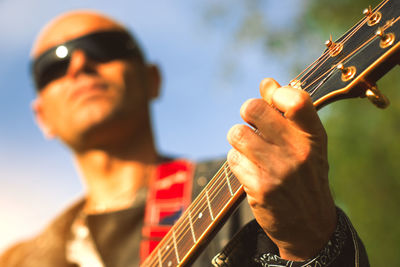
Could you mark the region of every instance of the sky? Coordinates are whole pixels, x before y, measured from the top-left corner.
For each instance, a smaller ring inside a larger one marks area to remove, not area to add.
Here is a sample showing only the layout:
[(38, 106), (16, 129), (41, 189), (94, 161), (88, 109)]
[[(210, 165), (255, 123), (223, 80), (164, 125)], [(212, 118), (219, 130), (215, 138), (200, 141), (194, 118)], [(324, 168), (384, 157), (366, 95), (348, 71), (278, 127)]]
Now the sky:
[[(164, 154), (196, 160), (225, 156), (230, 147), (226, 139), (226, 134), (231, 126), (241, 122), (239, 111), (241, 105), (248, 98), (258, 97), (258, 86), (263, 77), (273, 77), (282, 84), (287, 84), (290, 79), (287, 69), (278, 56), (266, 53), (261, 47), (251, 44), (235, 45), (232, 32), (237, 28), (244, 3), (234, 0), (219, 1), (224, 5), (236, 1), (222, 20), (208, 21), (205, 10), (214, 1), (208, 0), (197, 0), (189, 1), (179, 0), (163, 1), (159, 0), (129, 1), (70, 0), (66, 1), (48, 0), (0, 0), (0, 107), (0, 227), (0, 252), (14, 242), (34, 235), (62, 210), (84, 193), (80, 179), (69, 150), (56, 140), (46, 140), (36, 126), (30, 107), (35, 95), (29, 72), (29, 55), (31, 45), (36, 35), (49, 20), (62, 12), (79, 8), (94, 9), (107, 14), (121, 22), (134, 32), (145, 51), (148, 59), (160, 66), (163, 78), (162, 95), (152, 105), (153, 123), (158, 149)], [(303, 2), (299, 0), (265, 1), (262, 12), (269, 21), (279, 25), (290, 26), (290, 19), (295, 17)]]

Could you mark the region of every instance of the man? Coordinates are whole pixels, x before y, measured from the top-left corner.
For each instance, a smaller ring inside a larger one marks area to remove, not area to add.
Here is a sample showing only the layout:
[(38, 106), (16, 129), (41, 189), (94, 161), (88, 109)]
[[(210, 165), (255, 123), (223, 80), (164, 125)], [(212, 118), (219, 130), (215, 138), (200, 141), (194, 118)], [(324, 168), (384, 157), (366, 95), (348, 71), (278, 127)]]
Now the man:
[[(194, 164), (186, 161), (177, 161), (159, 155), (155, 146), (150, 123), (149, 102), (158, 96), (161, 79), (157, 67), (148, 63), (135, 42), (122, 25), (101, 14), (85, 11), (75, 11), (57, 17), (43, 29), (32, 48), (33, 72), (38, 94), (33, 107), (40, 128), (47, 137), (58, 138), (70, 148), (74, 155), (86, 188), (86, 197), (58, 218), (38, 237), (13, 247), (0, 258), (0, 266), (132, 266), (139, 265), (139, 251), (149, 251), (147, 222), (153, 220), (151, 203), (158, 201), (152, 198), (155, 188), (165, 180), (157, 180), (166, 166), (179, 166), (179, 171), (168, 176), (173, 181), (196, 191), (198, 187), (192, 181), (193, 173), (208, 165), (198, 164), (195, 171)], [(260, 85), (261, 99), (249, 99), (240, 109), (243, 119), (258, 130), (242, 125), (236, 125), (228, 132), (228, 139), (234, 148), (228, 153), (228, 162), (231, 170), (243, 185), (253, 214), (256, 220), (244, 227), (222, 251), (218, 241), (211, 245), (215, 265), (242, 266), (354, 266), (368, 266), (368, 261), (363, 246), (345, 215), (335, 207), (329, 188), (326, 143), (326, 134), (309, 97), (305, 92), (289, 87), (280, 87), (273, 79), (266, 79)], [(195, 263), (201, 266), (209, 264), (203, 259), (211, 257), (205, 254)], [(227, 225), (232, 229), (241, 220), (233, 218)], [(187, 199), (186, 192), (176, 197), (184, 203)], [(237, 216), (245, 216), (241, 208)], [(231, 238), (233, 230), (224, 236)]]

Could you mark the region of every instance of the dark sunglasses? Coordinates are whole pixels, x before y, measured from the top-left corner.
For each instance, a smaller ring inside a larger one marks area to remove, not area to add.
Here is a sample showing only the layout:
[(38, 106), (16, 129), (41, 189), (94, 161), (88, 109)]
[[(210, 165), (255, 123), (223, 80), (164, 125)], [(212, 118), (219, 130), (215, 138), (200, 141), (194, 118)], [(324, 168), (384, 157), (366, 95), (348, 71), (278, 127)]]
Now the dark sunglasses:
[(106, 31), (102, 32), (98, 32), (86, 35), (76, 38), (51, 48), (43, 53), (31, 62), (31, 69), (36, 88), (39, 92), (41, 90), (50, 82), (65, 75), (68, 68), (73, 51), (77, 49), (82, 50), (89, 59), (99, 62), (106, 62), (118, 59), (136, 58), (142, 61), (144, 60), (143, 55), (138, 45), (128, 33), (121, 31)]

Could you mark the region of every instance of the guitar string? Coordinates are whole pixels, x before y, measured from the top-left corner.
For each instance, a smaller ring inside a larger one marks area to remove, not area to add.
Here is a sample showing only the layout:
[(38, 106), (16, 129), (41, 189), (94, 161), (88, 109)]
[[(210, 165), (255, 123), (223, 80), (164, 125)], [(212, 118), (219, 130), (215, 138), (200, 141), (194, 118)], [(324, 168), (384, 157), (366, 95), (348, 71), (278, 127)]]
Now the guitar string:
[[(295, 81), (298, 80), (302, 85), (302, 79), (306, 80), (307, 79), (318, 69), (320, 65), (324, 64), (330, 57), (330, 50), (328, 49), (316, 60), (311, 64), (302, 72), (291, 81)], [(349, 38), (353, 37), (354, 34), (368, 21), (368, 17), (365, 17), (361, 20), (360, 20), (352, 30), (344, 34), (343, 36), (346, 36), (337, 44), (340, 44), (344, 46)], [(381, 10), (382, 6), (386, 4), (388, 0), (386, 0), (376, 7), (374, 13), (373, 11), (372, 15)], [(311, 73), (310, 70), (314, 70)]]
[[(296, 77), (291, 81), (298, 80), (300, 76), (301, 78), (299, 79), (306, 79), (314, 73), (317, 68), (317, 63), (324, 64), (329, 57), (330, 57), (330, 52), (328, 48), (316, 61), (315, 61), (311, 64)], [(367, 22), (368, 18), (369, 17), (365, 17), (357, 23), (358, 26), (352, 29), (352, 31), (347, 32), (342, 36), (347, 36), (339, 43), (343, 45), (344, 45), (348, 39), (352, 37), (356, 31), (357, 31)], [(381, 10), (381, 8), (389, 1), (387, 0), (386, 0), (382, 2), (375, 8), (375, 10), (372, 14), (372, 15)], [(310, 73), (309, 72), (305, 73), (305, 72), (310, 69), (313, 68), (314, 72)], [(327, 56), (324, 61), (319, 61), (326, 56)], [(306, 78), (307, 74), (309, 74), (308, 77), (307, 76)]]
[[(345, 57), (343, 58), (341, 62), (339, 62), (336, 66), (341, 63), (343, 64), (346, 60), (350, 58), (352, 55), (358, 51), (363, 48), (370, 43), (376, 38), (378, 38), (378, 36), (376, 35), (374, 35), (372, 36), (360, 46), (358, 47), (350, 53)], [(311, 86), (317, 81), (327, 74), (333, 70), (334, 70), (335, 66), (333, 66), (323, 74), (320, 76), (307, 87), (304, 90), (308, 89)], [(398, 18), (392, 20), (390, 23), (390, 25), (386, 24), (382, 27), (383, 31), (387, 29), (389, 27), (393, 26), (393, 24), (397, 23), (400, 17), (396, 17)], [(313, 94), (318, 88), (316, 88), (310, 93), (311, 97)]]
[[(354, 33), (356, 31), (365, 24), (365, 23), (367, 19), (365, 18), (362, 24), (361, 22), (358, 27), (354, 28), (353, 31), (349, 35), (344, 38), (343, 43), (344, 44)], [(182, 236), (182, 233), (185, 234), (190, 230), (192, 230), (187, 227), (183, 229), (177, 228), (175, 229), (175, 234)], [(223, 186), (226, 185), (226, 181), (225, 180), (221, 180), (222, 182), (222, 186), (219, 185), (214, 184), (216, 183), (211, 184), (212, 182), (211, 180), (210, 183), (211, 185), (210, 188), (216, 185), (216, 186), (221, 188)], [(350, 56), (357, 51), (363, 47), (364, 46), (360, 47), (354, 52), (348, 56), (344, 59), (343, 58), (343, 62)], [(218, 172), (222, 172), (221, 171), (225, 166), (227, 166), (226, 161)], [(398, 18), (392, 22), (392, 25), (397, 22)], [(375, 37), (370, 38), (370, 40), (364, 43), (364, 44), (375, 38), (377, 36), (373, 36)], [(207, 204), (206, 202), (205, 204), (200, 207), (204, 209), (204, 208)], [(229, 178), (234, 177), (232, 174)], [(323, 57), (320, 57), (317, 61), (321, 59)], [(297, 79), (301, 74), (296, 77)], [(179, 241), (182, 239), (176, 239)], [(328, 52), (324, 54), (327, 55), (328, 53)], [(194, 209), (197, 208), (199, 207), (194, 207)], [(180, 230), (181, 230), (179, 233), (177, 232)], [(304, 90), (307, 88), (308, 88), (307, 86)], [(311, 67), (313, 65), (312, 63)], [(217, 190), (220, 191), (220, 189)], [(386, 0), (385, 3), (387, 2)], [(381, 9), (376, 9), (379, 10)], [(231, 173), (230, 169), (229, 170)], [(204, 193), (203, 196), (204, 198)], [(197, 219), (194, 221), (195, 222)]]
[[(309, 66), (300, 74), (295, 78), (291, 81), (298, 81), (299, 84), (302, 90), (305, 90), (311, 86), (312, 84), (305, 88), (301, 87), (301, 84), (303, 84), (305, 80), (309, 79), (317, 70), (321, 68), (321, 65), (324, 65), (331, 57), (331, 50), (327, 49), (320, 57)], [(348, 34), (336, 45), (340, 45), (343, 47), (346, 43), (349, 38), (353, 37), (354, 34), (363, 26), (364, 26), (367, 21), (367, 18), (364, 18), (363, 20), (359, 22), (355, 28), (350, 32), (345, 34)], [(320, 75), (322, 76), (317, 77), (314, 81), (314, 83), (324, 76), (325, 74)], [(308, 71), (305, 73), (303, 72)]]
[[(212, 202), (221, 190), (223, 186), (227, 185), (225, 178), (226, 176), (224, 172), (226, 167), (228, 167), (228, 178), (235, 177), (231, 171), (226, 161), (224, 163), (213, 179), (218, 178), (208, 184), (210, 190), (213, 187), (217, 187), (217, 189), (212, 189), (213, 195), (209, 197)], [(180, 228), (175, 226), (175, 237), (176, 243), (182, 240), (185, 236), (191, 229), (186, 225), (182, 224)], [(154, 257), (159, 255), (153, 255), (158, 248), (158, 246), (162, 247), (166, 241), (173, 242), (169, 233), (172, 232), (172, 228), (168, 233), (163, 240), (167, 240), (164, 242), (160, 242), (160, 243), (149, 256), (149, 258)], [(161, 257), (164, 258), (172, 253), (172, 250), (168, 249), (168, 250), (162, 253)], [(207, 204), (203, 200), (201, 207), (200, 207), (202, 211), (206, 212), (207, 208)], [(204, 194), (198, 196), (198, 200), (204, 199)], [(180, 220), (178, 220), (175, 225), (180, 226), (179, 223)], [(235, 192), (236, 194), (240, 190), (240, 186)], [(187, 213), (185, 212), (181, 218), (185, 218), (188, 216), (183, 216)], [(225, 177), (221, 177), (221, 172), (225, 176)], [(193, 223), (197, 222), (197, 217), (193, 222)], [(200, 210), (197, 204), (196, 209)], [(218, 216), (222, 211), (221, 211), (216, 215)], [(158, 262), (155, 257), (154, 260)], [(201, 233), (202, 234), (205, 232)], [(193, 242), (195, 245), (194, 241)]]
[[(318, 77), (311, 83), (307, 86), (304, 88), (301, 89), (306, 90), (308, 89), (317, 82), (319, 81), (334, 69), (337, 65), (341, 63), (343, 64), (349, 57), (362, 48), (371, 41), (378, 36), (376, 35), (375, 35), (372, 37), (360, 47), (359, 47), (354, 51), (348, 55), (324, 73), (322, 74)], [(344, 41), (346, 41), (354, 35), (354, 32), (364, 25), (361, 23), (358, 28), (354, 29), (355, 31), (353, 31), (351, 35), (349, 34), (348, 38)], [(311, 92), (309, 92), (311, 96), (312, 95), (314, 94), (316, 90), (315, 90)], [(381, 7), (377, 9), (376, 10), (375, 12), (379, 11), (381, 8)], [(367, 20), (367, 18), (364, 18), (364, 24)], [(387, 28), (386, 25), (384, 26), (385, 30)], [(343, 46), (345, 43), (347, 42), (343, 42)]]
[[(372, 36), (360, 46), (358, 47), (341, 60), (336, 66), (341, 63), (343, 64), (347, 60), (355, 53), (359, 51), (359, 50), (363, 48), (368, 44), (372, 42), (375, 38), (379, 38), (378, 37), (377, 35), (374, 35)], [(318, 81), (323, 77), (333, 70), (334, 70), (335, 66), (332, 66), (331, 68), (321, 75), (306, 87), (302, 90), (306, 90), (311, 87), (314, 83)], [(394, 20), (391, 24), (393, 25), (394, 24), (399, 20), (399, 16), (398, 18)], [(316, 91), (317, 90), (315, 90), (309, 94), (312, 96)], [(385, 25), (384, 28), (385, 29), (391, 25)]]
[[(331, 57), (331, 53), (330, 49), (327, 49), (320, 57), (309, 66), (306, 68), (307, 72), (304, 71), (291, 81), (299, 81), (300, 85), (306, 80), (314, 74), (317, 70), (321, 68), (321, 65), (324, 65), (328, 59), (329, 60)], [(356, 31), (357, 31), (365, 24), (366, 20), (365, 19), (362, 23), (358, 24), (356, 28), (352, 29), (354, 30), (348, 34), (343, 40), (336, 44), (336, 45), (340, 45), (344, 46), (347, 40), (353, 36)], [(301, 88), (304, 90), (306, 89)]]

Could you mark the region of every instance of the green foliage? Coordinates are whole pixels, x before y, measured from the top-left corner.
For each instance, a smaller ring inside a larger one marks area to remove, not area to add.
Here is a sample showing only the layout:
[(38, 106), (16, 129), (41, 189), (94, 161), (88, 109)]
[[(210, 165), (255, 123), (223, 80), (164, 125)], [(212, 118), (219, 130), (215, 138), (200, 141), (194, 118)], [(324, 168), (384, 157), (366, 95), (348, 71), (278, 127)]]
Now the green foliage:
[[(400, 128), (400, 77), (399, 66), (395, 68), (378, 82), (381, 91), (389, 97), (391, 104), (386, 110), (379, 110), (366, 99), (355, 99), (336, 102), (324, 108), (320, 113), (329, 137), (330, 180), (336, 204), (346, 211), (364, 242), (370, 259), (371, 266), (400, 266), (400, 258), (397, 254), (400, 250), (400, 193), (400, 144), (399, 140)], [(248, 0), (241, 3), (244, 7), (232, 35), (239, 41), (262, 43), (268, 53), (280, 54), (285, 64), (289, 62), (296, 70), (293, 75), (299, 74), (299, 67), (311, 63), (322, 50), (322, 40), (326, 40), (332, 33), (333, 39), (337, 39), (363, 17), (362, 11), (370, 5), (373, 8), (381, 2), (377, 0), (311, 0), (299, 2), (301, 6), (293, 7), (302, 10), (293, 22), (285, 27), (277, 27), (274, 22), (260, 16), (260, 10), (273, 0), (263, 2)], [(221, 17), (226, 18), (232, 5), (226, 5), (220, 4), (219, 9)]]

